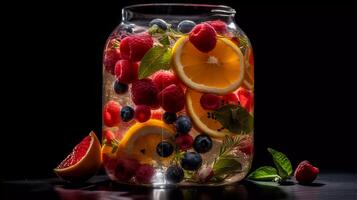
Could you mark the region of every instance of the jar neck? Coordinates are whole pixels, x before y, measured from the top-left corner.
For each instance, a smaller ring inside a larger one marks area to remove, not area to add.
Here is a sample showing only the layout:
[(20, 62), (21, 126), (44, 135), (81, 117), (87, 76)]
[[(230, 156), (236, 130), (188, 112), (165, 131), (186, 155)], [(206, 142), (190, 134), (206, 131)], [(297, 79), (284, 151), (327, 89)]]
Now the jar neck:
[(158, 4), (141, 4), (124, 7), (122, 10), (122, 22), (128, 24), (132, 23), (143, 26), (147, 26), (148, 22), (154, 19), (158, 18), (163, 19), (167, 22), (174, 25), (178, 23), (183, 20), (190, 20), (199, 23), (204, 21), (215, 20), (220, 20), (225, 22), (228, 24), (234, 22), (235, 10), (231, 7), (220, 5), (196, 4), (186, 4), (164, 3), (160, 3)]

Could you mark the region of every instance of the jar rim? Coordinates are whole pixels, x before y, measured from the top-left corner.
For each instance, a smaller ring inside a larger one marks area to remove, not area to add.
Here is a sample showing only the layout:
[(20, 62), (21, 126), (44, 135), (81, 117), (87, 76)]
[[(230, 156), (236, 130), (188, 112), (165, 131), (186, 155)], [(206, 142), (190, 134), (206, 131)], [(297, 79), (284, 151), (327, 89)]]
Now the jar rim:
[(150, 12), (150, 7), (154, 8), (167, 7), (178, 7), (193, 8), (200, 9), (198, 8), (206, 9), (205, 11), (209, 10), (211, 14), (217, 14), (234, 16), (236, 13), (235, 9), (225, 5), (205, 4), (195, 4), (187, 3), (189, 4), (183, 3), (149, 3), (147, 4), (135, 4), (123, 7), (122, 9), (122, 13), (124, 13), (128, 11), (135, 12), (139, 10), (144, 11), (139, 9), (141, 9), (146, 8), (145, 12)]

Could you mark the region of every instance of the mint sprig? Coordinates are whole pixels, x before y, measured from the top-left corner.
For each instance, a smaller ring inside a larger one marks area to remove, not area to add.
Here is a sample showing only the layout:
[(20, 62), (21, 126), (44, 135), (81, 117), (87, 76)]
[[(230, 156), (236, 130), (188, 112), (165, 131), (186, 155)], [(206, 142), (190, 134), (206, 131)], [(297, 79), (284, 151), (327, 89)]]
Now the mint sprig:
[(292, 166), (290, 161), (285, 154), (271, 148), (268, 148), (268, 152), (271, 154), (276, 168), (269, 166), (264, 166), (257, 169), (251, 173), (248, 177), (248, 179), (259, 181), (269, 181), (282, 182), (291, 177), (293, 172)]
[(224, 128), (228, 129), (230, 132), (238, 134), (242, 134), (251, 132), (253, 129), (253, 124), (254, 120), (252, 115), (245, 109), (239, 105), (227, 104), (214, 111), (214, 114), (216, 118), (221, 124)]
[(145, 54), (141, 61), (139, 68), (139, 79), (142, 79), (147, 77), (160, 70), (166, 70), (170, 69), (170, 65), (171, 59), (172, 54), (171, 49), (165, 46), (154, 46)]

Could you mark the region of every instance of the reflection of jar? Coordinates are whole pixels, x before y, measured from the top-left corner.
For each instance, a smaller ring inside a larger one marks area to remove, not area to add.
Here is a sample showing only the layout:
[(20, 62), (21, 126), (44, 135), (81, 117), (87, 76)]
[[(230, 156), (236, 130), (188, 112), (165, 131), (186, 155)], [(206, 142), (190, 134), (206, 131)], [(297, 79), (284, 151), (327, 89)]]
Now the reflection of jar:
[(248, 39), (234, 21), (235, 10), (226, 6), (182, 4), (145, 4), (125, 7), (122, 11), (122, 22), (111, 34), (105, 46), (103, 65), (103, 163), (110, 178), (118, 182), (156, 186), (164, 186), (168, 184), (189, 185), (217, 185), (235, 182), (244, 178), (248, 172), (252, 162), (253, 146), (253, 109), (254, 67), (252, 49)]

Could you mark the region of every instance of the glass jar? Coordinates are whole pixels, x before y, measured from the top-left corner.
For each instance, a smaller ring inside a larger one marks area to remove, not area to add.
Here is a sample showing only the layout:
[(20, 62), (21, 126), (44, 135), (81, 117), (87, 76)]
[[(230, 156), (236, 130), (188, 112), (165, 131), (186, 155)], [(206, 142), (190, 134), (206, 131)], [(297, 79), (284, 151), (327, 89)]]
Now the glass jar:
[(103, 161), (107, 174), (112, 180), (122, 183), (162, 187), (173, 185), (224, 185), (242, 180), (247, 174), (251, 166), (253, 154), (254, 66), (252, 48), (247, 37), (234, 21), (235, 10), (227, 6), (191, 4), (143, 4), (129, 6), (122, 9), (122, 21), (109, 37), (105, 46), (103, 58), (103, 144), (102, 152)]

